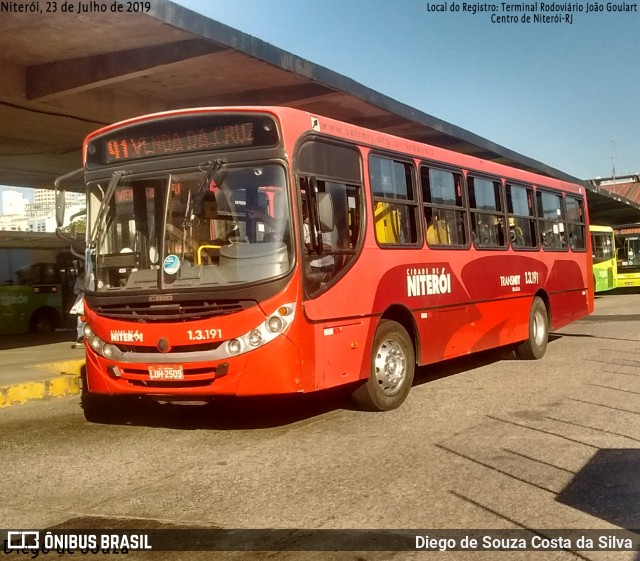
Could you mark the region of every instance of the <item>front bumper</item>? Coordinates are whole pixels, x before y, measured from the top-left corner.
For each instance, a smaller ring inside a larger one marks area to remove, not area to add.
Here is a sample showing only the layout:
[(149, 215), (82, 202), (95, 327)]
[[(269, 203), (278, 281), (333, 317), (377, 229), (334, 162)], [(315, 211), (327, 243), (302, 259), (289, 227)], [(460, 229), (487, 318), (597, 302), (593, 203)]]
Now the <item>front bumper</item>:
[[(88, 390), (93, 393), (113, 395), (139, 395), (184, 397), (233, 395), (238, 396), (281, 394), (310, 391), (314, 388), (312, 372), (303, 372), (300, 351), (286, 335), (282, 335), (261, 347), (240, 355), (212, 361), (184, 361), (184, 353), (175, 356), (158, 354), (158, 362), (148, 361), (123, 362), (108, 359), (95, 352), (91, 347), (87, 346), (86, 374)], [(182, 367), (183, 378), (179, 380), (155, 380), (150, 373), (150, 367), (172, 364)]]

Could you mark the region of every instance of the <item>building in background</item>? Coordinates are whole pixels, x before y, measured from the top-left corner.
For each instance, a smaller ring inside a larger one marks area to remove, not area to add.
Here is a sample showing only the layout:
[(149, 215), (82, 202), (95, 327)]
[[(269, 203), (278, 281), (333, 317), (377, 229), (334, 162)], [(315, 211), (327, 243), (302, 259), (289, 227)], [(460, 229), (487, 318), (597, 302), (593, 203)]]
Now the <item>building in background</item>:
[[(41, 189), (33, 190), (32, 198), (25, 196), (24, 191), (10, 188), (1, 192), (2, 212), (0, 219), (0, 230), (9, 231), (54, 232), (56, 228), (55, 211), (55, 194), (54, 190)], [(66, 200), (65, 223), (70, 222), (70, 217), (84, 209), (86, 206), (84, 193), (66, 193)]]
[(597, 178), (589, 180), (592, 185), (604, 189), (614, 195), (618, 195), (634, 202), (640, 204), (640, 174), (627, 175), (611, 177)]

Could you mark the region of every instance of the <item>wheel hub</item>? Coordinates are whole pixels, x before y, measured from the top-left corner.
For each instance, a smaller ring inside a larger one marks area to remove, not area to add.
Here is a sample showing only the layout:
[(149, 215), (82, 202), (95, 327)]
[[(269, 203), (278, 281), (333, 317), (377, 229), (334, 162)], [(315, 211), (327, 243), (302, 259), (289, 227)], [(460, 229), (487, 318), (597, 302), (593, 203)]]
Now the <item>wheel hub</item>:
[(386, 340), (379, 347), (374, 363), (376, 378), (378, 383), (385, 394), (389, 395), (393, 395), (398, 392), (406, 375), (406, 358), (401, 347), (396, 341), (390, 340)]
[(533, 336), (536, 344), (539, 346), (543, 344), (546, 334), (545, 332), (546, 328), (546, 323), (545, 319), (540, 311), (537, 311), (534, 316), (533, 321)]

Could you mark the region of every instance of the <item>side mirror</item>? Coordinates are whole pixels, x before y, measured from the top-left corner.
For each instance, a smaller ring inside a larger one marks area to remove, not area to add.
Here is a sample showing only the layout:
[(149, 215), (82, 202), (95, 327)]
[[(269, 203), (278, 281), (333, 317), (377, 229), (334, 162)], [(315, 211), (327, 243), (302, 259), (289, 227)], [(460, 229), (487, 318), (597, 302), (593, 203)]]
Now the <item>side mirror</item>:
[(321, 233), (331, 232), (334, 227), (334, 218), (333, 205), (330, 193), (321, 192), (317, 193), (318, 213)]
[[(62, 239), (70, 243), (72, 253), (77, 256), (84, 258), (83, 254), (86, 244), (83, 242), (79, 242), (75, 234), (71, 235), (65, 232), (63, 228), (65, 222), (66, 204), (65, 190), (61, 188), (61, 183), (69, 181), (78, 181), (82, 179), (84, 173), (82, 167), (70, 173), (57, 178), (55, 182), (55, 215), (57, 227), (56, 234)], [(71, 222), (75, 218), (86, 213), (86, 209), (71, 217)]]
[(65, 211), (66, 206), (65, 201), (65, 190), (61, 191), (57, 191), (55, 198), (55, 214), (57, 227), (60, 228), (64, 225)]
[(65, 203), (65, 191), (60, 187), (64, 182), (78, 180), (83, 177), (84, 170), (80, 168), (57, 178), (54, 183), (56, 195), (56, 222), (59, 229), (64, 225)]

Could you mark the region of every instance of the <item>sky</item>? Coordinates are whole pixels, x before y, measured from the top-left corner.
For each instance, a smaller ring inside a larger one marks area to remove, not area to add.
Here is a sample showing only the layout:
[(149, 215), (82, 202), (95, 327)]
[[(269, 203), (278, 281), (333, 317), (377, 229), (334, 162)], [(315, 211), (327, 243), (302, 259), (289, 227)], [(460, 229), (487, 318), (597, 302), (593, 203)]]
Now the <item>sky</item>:
[[(640, 15), (636, 4), (627, 0), (626, 5), (636, 6), (636, 12), (607, 12), (607, 3), (594, 3), (603, 10), (587, 13), (587, 2), (555, 0), (555, 4), (582, 5), (582, 13), (574, 9), (572, 23), (491, 23), (491, 12), (463, 13), (463, 2), (455, 0), (461, 11), (450, 12), (452, 0), (446, 0), (447, 13), (429, 11), (444, 0), (176, 0), (181, 5), (347, 77), (384, 95), (581, 179), (615, 176), (640, 173)], [(497, 16), (515, 15), (503, 10), (501, 2), (497, 2)]]

